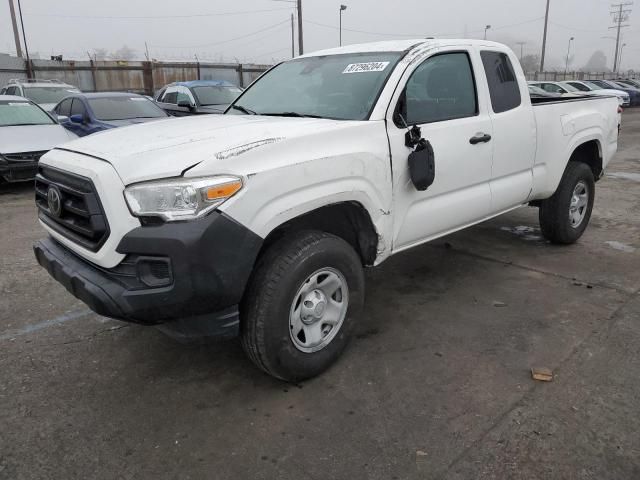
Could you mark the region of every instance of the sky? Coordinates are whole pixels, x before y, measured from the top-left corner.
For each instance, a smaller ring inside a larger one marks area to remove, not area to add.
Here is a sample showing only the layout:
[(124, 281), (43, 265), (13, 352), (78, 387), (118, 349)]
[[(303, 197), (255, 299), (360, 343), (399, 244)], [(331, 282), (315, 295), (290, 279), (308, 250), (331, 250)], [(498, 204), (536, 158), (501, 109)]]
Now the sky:
[[(137, 58), (144, 59), (146, 41), (151, 57), (160, 60), (193, 60), (256, 63), (270, 63), (291, 57), (290, 16), (296, 4), (285, 0), (238, 0), (234, 3), (215, 0), (183, 0), (176, 2), (157, 0), (21, 0), (29, 50), (45, 58), (53, 54), (62, 54), (66, 58), (86, 59), (96, 49), (103, 48), (112, 53), (125, 45), (134, 50)], [(487, 38), (509, 44), (520, 55), (519, 42), (526, 42), (523, 47), (524, 54), (541, 53), (545, 0), (303, 0), (304, 52), (337, 46), (339, 39), (338, 27), (340, 3), (348, 7), (343, 13), (343, 45), (398, 38), (444, 37), (455, 38), (483, 38), (485, 25), (491, 25)], [(615, 31), (608, 28), (614, 24), (610, 12), (612, 2), (603, 0), (551, 0), (546, 66), (563, 69), (570, 36), (576, 37), (571, 46), (572, 66), (579, 68), (585, 64), (594, 51), (601, 50), (606, 54), (609, 68), (613, 66), (615, 39)], [(640, 2), (636, 2), (628, 22), (631, 27), (623, 29), (623, 49), (622, 68), (640, 70)], [(0, 0), (0, 52), (15, 53), (8, 0)]]

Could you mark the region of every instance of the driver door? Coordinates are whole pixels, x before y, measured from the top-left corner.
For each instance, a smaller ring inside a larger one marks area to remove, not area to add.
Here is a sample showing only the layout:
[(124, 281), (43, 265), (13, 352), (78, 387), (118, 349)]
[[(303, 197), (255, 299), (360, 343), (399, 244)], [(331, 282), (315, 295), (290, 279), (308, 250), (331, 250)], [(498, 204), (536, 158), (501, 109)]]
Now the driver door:
[[(394, 223), (393, 250), (397, 252), (437, 237), (488, 217), (491, 211), (492, 126), (486, 103), (479, 100), (486, 97), (486, 93), (480, 94), (474, 73), (482, 70), (482, 64), (474, 49), (457, 48), (450, 50), (442, 49), (424, 60), (411, 71), (406, 72), (401, 83), (406, 82), (404, 88), (394, 96), (388, 130), (392, 159), (394, 202)], [(420, 127), (422, 137), (432, 145), (435, 162), (435, 180), (425, 191), (418, 191), (409, 177), (408, 156), (413, 150), (405, 145), (406, 126)]]

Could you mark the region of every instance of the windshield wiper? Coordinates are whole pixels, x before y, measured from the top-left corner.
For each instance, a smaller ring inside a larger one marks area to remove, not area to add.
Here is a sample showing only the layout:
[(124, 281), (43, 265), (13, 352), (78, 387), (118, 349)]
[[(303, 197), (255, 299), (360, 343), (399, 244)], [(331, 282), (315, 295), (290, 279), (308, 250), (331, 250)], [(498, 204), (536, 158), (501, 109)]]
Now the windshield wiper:
[(307, 114), (303, 114), (296, 112), (272, 112), (268, 113), (262, 113), (259, 115), (270, 116), (295, 117), (306, 118), (324, 118), (324, 117), (317, 115)]
[(235, 105), (235, 104), (230, 107), (233, 109), (235, 109), (241, 111), (246, 114), (252, 115), (256, 115), (257, 113), (254, 111), (240, 105)]

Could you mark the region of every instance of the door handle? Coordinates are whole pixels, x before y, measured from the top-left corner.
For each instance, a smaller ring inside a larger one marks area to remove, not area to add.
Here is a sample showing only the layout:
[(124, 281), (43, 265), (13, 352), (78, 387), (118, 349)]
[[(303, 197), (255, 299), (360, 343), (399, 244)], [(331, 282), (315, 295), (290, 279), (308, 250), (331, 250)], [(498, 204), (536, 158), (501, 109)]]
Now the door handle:
[(480, 143), (486, 143), (490, 141), (492, 137), (490, 136), (492, 135), (482, 133), (478, 133), (478, 134), (471, 138), (470, 137), (469, 143), (473, 145)]

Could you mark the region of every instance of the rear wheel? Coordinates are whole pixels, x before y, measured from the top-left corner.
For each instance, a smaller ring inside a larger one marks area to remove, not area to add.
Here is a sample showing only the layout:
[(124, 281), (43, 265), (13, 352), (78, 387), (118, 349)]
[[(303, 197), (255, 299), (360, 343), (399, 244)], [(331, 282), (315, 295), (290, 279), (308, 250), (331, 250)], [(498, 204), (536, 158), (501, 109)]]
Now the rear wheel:
[(339, 237), (323, 232), (307, 231), (297, 233), (271, 246), (259, 260), (244, 299), (241, 311), (241, 338), (243, 347), (251, 360), (259, 367), (271, 375), (284, 380), (294, 382), (318, 375), (332, 364), (346, 347), (364, 299), (364, 275), (360, 258), (351, 246)]
[(584, 163), (571, 161), (568, 165), (558, 188), (552, 197), (541, 202), (539, 214), (542, 235), (553, 243), (564, 244), (570, 244), (576, 242), (583, 234), (589, 222), (593, 207), (595, 192), (595, 183), (593, 173), (590, 167)]

